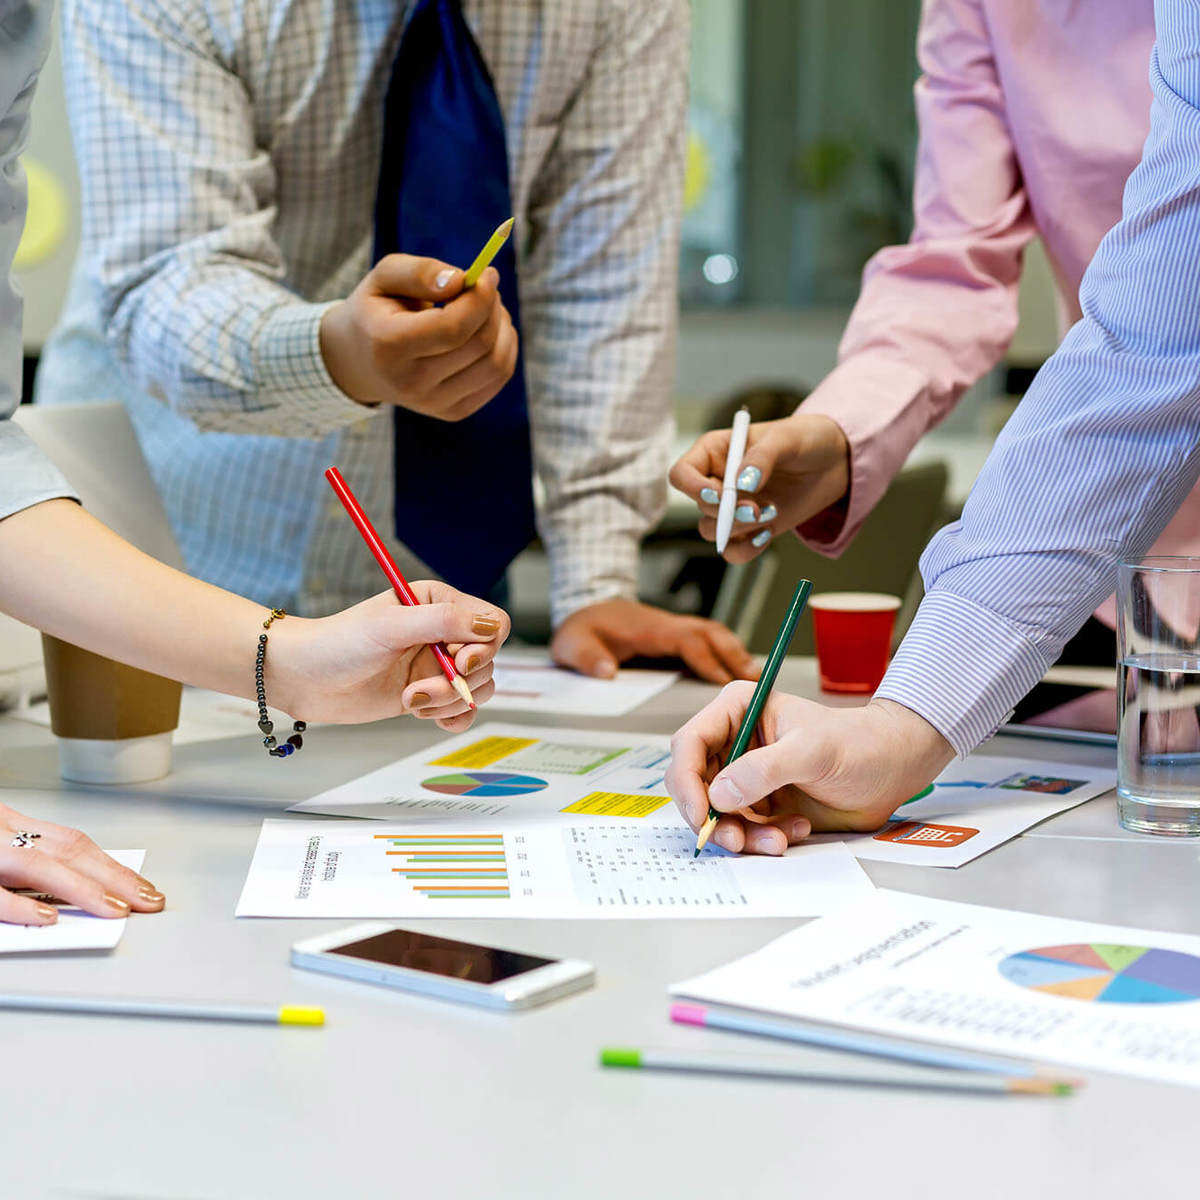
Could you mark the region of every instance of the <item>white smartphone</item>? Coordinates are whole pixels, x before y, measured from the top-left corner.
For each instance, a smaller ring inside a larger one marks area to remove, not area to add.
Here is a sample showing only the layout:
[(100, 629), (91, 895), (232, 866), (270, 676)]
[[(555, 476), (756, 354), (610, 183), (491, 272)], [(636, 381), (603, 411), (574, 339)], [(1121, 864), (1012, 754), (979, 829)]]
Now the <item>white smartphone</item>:
[(591, 986), (595, 979), (592, 965), (578, 960), (553, 960), (524, 953), (445, 938), (375, 922), (297, 942), (291, 950), (291, 965), (403, 990), (494, 1008), (515, 1010), (528, 1008)]

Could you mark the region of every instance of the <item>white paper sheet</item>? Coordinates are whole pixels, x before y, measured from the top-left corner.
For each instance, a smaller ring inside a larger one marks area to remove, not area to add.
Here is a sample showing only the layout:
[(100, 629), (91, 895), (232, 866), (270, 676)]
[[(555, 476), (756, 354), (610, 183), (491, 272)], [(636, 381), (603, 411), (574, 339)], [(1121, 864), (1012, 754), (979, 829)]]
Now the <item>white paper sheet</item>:
[[(184, 688), (181, 700), (179, 725), (173, 739), (175, 746), (236, 737), (260, 737), (257, 729), (258, 711), (253, 702), (199, 688)], [(7, 714), (19, 719), (48, 728), (51, 724), (48, 704), (43, 701)], [(272, 709), (271, 715), (278, 728), (290, 729), (291, 718)]]
[(1116, 771), (1045, 761), (973, 755), (950, 766), (938, 777), (932, 793), (900, 807), (886, 827), (874, 833), (821, 835), (816, 841), (842, 840), (860, 859), (952, 868), (962, 866), (1049, 817), (1111, 790), (1116, 784)]
[(679, 672), (633, 669), (621, 669), (614, 678), (606, 680), (587, 677), (555, 665), (548, 652), (531, 649), (512, 648), (501, 651), (495, 666), (496, 693), (486, 704), (486, 710), (515, 711), (572, 716), (612, 717), (625, 715), (679, 680)]
[(964, 904), (881, 890), (861, 903), (776, 939), (758, 952), (670, 988), (671, 994), (704, 1002), (1012, 1056), (1200, 1086), (1200, 937), (1148, 931)]
[(669, 758), (668, 737), (487, 723), (291, 807), (288, 811), (381, 819), (476, 820), (528, 816), (561, 817), (575, 821), (673, 819), (673, 805), (663, 785)]
[(719, 850), (694, 858), (695, 835), (684, 826), (626, 822), (609, 824), (485, 818), (475, 823), (382, 825), (365, 821), (331, 822), (265, 820), (238, 907), (237, 916), (393, 918), (435, 917), (636, 918), (809, 916), (834, 910), (872, 891), (873, 886), (850, 852), (840, 845), (799, 847), (780, 858), (739, 858)]
[[(127, 918), (101, 918), (83, 912), (49, 896), (38, 894), (38, 900), (59, 904), (59, 919), (53, 926), (27, 926), (0, 924), (0, 953), (110, 949), (117, 945), (125, 930)], [(107, 854), (123, 865), (140, 873), (145, 856), (145, 850), (108, 850)], [(15, 889), (32, 895), (28, 889)]]

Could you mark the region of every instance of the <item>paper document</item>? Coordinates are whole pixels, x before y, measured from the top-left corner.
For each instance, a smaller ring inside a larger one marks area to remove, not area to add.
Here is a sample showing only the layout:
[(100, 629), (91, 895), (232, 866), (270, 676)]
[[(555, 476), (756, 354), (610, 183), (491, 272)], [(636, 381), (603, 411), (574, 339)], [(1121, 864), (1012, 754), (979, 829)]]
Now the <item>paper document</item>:
[(881, 890), (861, 903), (781, 937), (755, 953), (671, 988), (671, 994), (709, 1003), (1033, 1060), (1200, 1085), (1200, 937), (1155, 932), (964, 904)]
[[(173, 738), (175, 746), (236, 737), (260, 736), (257, 729), (258, 711), (254, 702), (202, 689), (185, 687), (182, 693), (179, 723)], [(43, 701), (25, 708), (13, 710), (9, 715), (33, 724), (50, 727), (49, 703)], [(291, 729), (291, 718), (272, 709), (271, 714), (277, 729)]]
[(290, 807), (289, 811), (384, 819), (492, 819), (503, 815), (644, 820), (654, 814), (660, 819), (673, 813), (673, 804), (663, 785), (670, 755), (668, 737), (488, 723)]
[(938, 778), (931, 793), (899, 807), (884, 828), (873, 833), (820, 835), (815, 841), (843, 840), (860, 859), (952, 868), (967, 863), (1049, 817), (1111, 790), (1116, 784), (1116, 771), (1051, 762), (974, 755), (950, 765)]
[[(9, 888), (19, 894), (34, 896), (41, 902), (56, 904), (60, 909), (57, 923), (51, 926), (26, 926), (0, 924), (0, 953), (110, 949), (117, 945), (125, 930), (127, 918), (107, 918), (97, 917), (67, 905), (57, 898), (29, 889)], [(106, 853), (123, 865), (140, 872), (146, 852), (142, 850), (111, 850)]]
[(873, 885), (845, 846), (836, 845), (797, 847), (781, 858), (737, 857), (720, 850), (694, 859), (695, 834), (680, 823), (601, 824), (484, 817), (473, 823), (384, 825), (366, 821), (324, 822), (265, 820), (237, 910), (237, 916), (383, 918), (445, 917), (626, 918), (810, 916), (834, 910), (872, 891)]
[(591, 678), (555, 665), (547, 651), (515, 648), (502, 650), (496, 661), (494, 675), (496, 692), (486, 705), (487, 710), (518, 711), (573, 716), (611, 717), (624, 715), (671, 686), (680, 676), (678, 672), (621, 668), (613, 679)]

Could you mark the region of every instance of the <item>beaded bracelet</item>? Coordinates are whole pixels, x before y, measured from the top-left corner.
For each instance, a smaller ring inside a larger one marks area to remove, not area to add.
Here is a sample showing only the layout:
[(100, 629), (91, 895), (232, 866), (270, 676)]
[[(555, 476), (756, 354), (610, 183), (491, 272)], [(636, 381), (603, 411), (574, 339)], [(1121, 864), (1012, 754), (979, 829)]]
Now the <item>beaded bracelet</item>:
[[(264, 633), (259, 636), (256, 660), (255, 678), (257, 701), (259, 713), (258, 727), (264, 736), (263, 743), (271, 756), (283, 758), (302, 748), (303, 740), (301, 735), (307, 727), (305, 721), (297, 720), (293, 723), (294, 733), (282, 744), (278, 744), (273, 732), (275, 726), (269, 717), (265, 696), (264, 677), (265, 657), (268, 635)], [(262, 623), (265, 631), (275, 620), (284, 618), (287, 614), (281, 609), (271, 609), (269, 617)]]

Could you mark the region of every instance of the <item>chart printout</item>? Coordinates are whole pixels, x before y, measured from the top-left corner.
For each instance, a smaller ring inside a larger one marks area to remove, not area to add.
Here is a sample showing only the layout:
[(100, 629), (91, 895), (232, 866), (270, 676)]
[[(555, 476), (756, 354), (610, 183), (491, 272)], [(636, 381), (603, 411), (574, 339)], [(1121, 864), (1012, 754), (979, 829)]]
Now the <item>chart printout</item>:
[(710, 1004), (752, 1009), (784, 1017), (1052, 1063), (1115, 1072), (1200, 1086), (1200, 938), (996, 909), (882, 890), (865, 900), (778, 938), (757, 952), (670, 988), (673, 995)]
[(656, 814), (659, 821), (674, 811), (664, 783), (670, 756), (669, 739), (663, 736), (490, 723), (461, 735), (438, 741), (427, 748), (296, 805), (288, 811), (390, 820), (474, 820), (504, 816), (580, 820), (645, 820)]
[(853, 856), (840, 844), (794, 848), (781, 858), (735, 856), (722, 851), (694, 858), (695, 835), (681, 824), (612, 824), (507, 820), (503, 823), (386, 825), (372, 821), (312, 822), (265, 820), (236, 915), (241, 916), (383, 918), (446, 917), (628, 918), (812, 916), (828, 912), (872, 893), (873, 886)]

